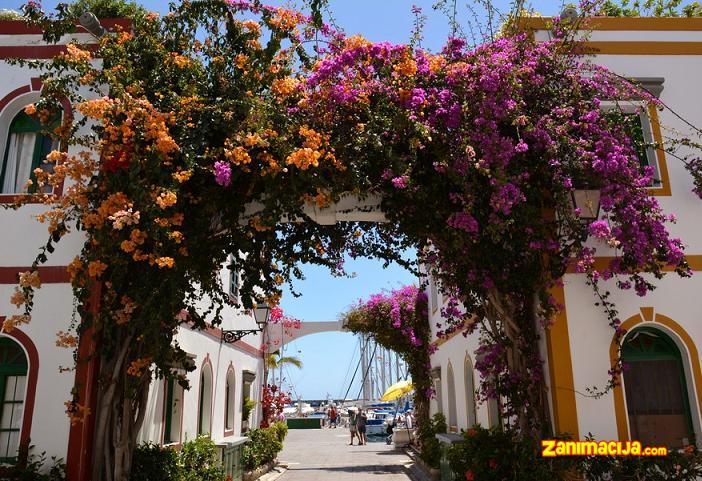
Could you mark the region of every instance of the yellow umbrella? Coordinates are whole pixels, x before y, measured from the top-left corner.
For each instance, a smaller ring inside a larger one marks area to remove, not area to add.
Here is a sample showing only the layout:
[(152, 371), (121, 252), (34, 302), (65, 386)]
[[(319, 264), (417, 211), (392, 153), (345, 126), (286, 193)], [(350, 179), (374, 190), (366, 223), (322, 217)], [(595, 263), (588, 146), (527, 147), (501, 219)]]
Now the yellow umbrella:
[(399, 398), (403, 395), (409, 392), (413, 391), (414, 387), (411, 381), (404, 380), (396, 383), (390, 386), (381, 397), (381, 401), (391, 401), (395, 400)]

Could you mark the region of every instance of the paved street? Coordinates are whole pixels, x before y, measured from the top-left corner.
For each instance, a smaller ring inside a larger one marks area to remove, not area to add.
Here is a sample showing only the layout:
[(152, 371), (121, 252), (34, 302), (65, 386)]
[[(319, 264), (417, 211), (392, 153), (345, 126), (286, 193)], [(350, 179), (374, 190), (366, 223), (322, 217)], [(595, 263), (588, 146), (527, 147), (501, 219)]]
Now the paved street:
[(278, 481), (363, 481), (367, 480), (398, 481), (407, 481), (411, 479), (407, 472), (413, 461), (401, 450), (395, 450), (393, 446), (375, 442), (362, 446), (349, 446), (349, 434), (347, 429), (338, 429), (308, 430), (290, 430), (285, 441), (284, 449), (278, 456), (280, 463), (289, 465), (289, 470), (280, 477)]

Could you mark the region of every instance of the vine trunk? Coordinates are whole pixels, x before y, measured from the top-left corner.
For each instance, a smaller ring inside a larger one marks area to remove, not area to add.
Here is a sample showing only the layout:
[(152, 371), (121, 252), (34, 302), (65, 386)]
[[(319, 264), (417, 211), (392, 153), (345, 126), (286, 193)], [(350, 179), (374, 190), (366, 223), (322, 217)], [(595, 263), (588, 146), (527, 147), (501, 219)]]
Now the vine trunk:
[(129, 481), (134, 450), (137, 442), (137, 436), (143, 423), (151, 381), (151, 371), (147, 369), (136, 377), (128, 372), (133, 335), (125, 335), (114, 349), (100, 355), (100, 379), (98, 387), (98, 401), (94, 415), (96, 420), (93, 447), (92, 479), (96, 481)]

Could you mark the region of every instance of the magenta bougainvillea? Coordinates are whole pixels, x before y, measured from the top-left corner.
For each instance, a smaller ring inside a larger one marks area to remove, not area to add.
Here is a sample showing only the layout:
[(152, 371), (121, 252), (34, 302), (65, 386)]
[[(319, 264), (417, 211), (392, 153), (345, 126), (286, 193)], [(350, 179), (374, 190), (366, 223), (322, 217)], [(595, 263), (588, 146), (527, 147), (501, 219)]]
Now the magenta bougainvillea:
[[(572, 54), (562, 41), (535, 43), (528, 34), (517, 33), (471, 49), (460, 39), (450, 39), (441, 53), (433, 54), (406, 46), (349, 38), (335, 44), (302, 84), (294, 111), (309, 115), (309, 123), (330, 134), (337, 155), (366, 175), (354, 177), (354, 187), (382, 193), (382, 208), (393, 225), (389, 230), (412, 238), (419, 248), (420, 260), (440, 282), (450, 304), (438, 331), (442, 335), (461, 329), (482, 331), (477, 367), (483, 375), (485, 397), (506, 396), (506, 417), (522, 420), (547, 419), (546, 413), (528, 417), (525, 411), (538, 404), (544, 380), (536, 342), (538, 318), (545, 327), (559, 306), (550, 295), (569, 266), (587, 275), (617, 336), (623, 335), (615, 308), (599, 288), (600, 282), (615, 279), (620, 289), (634, 288), (639, 296), (654, 288), (643, 273), (660, 277), (667, 265), (683, 276), (691, 274), (684, 258), (682, 241), (671, 237), (666, 227), (675, 217), (665, 214), (647, 189), (654, 182), (652, 167), (642, 167), (619, 110), (603, 107), (604, 100), (644, 107), (659, 105), (646, 91)], [(583, 224), (570, 196), (577, 189), (595, 189), (601, 192), (601, 218)], [(595, 254), (612, 256), (605, 266), (595, 265)], [(620, 370), (616, 365), (612, 371), (612, 383)]]

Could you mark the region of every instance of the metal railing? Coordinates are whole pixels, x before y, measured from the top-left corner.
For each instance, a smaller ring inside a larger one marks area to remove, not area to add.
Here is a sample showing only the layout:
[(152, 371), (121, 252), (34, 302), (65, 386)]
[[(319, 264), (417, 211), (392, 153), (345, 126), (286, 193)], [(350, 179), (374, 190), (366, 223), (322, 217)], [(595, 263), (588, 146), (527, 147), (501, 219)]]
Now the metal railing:
[(244, 437), (232, 442), (218, 444), (221, 455), (221, 462), (225, 472), (227, 481), (242, 481), (244, 472), (243, 461), (242, 463), (243, 446), (249, 439)]

